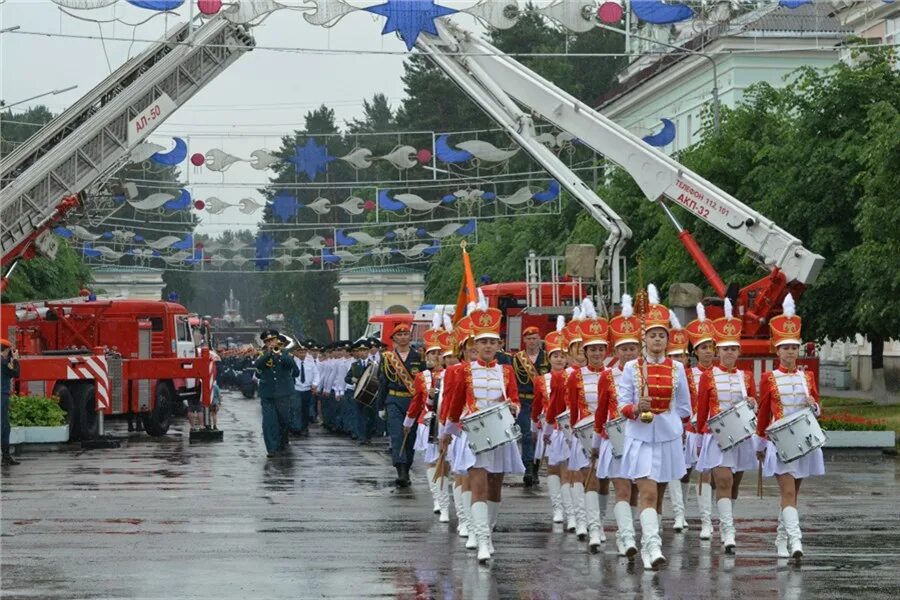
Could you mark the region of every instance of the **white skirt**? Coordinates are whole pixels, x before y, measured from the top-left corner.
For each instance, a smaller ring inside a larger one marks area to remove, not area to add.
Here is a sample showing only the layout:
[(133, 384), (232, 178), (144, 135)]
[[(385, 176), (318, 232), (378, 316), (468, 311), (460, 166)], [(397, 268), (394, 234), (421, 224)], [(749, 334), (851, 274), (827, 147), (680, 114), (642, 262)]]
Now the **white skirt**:
[(424, 460), (425, 464), (433, 464), (437, 462), (440, 452), (438, 444), (431, 443), (427, 443), (425, 451)]
[(720, 448), (716, 438), (713, 434), (703, 434), (702, 448), (697, 463), (697, 470), (706, 471), (716, 467), (729, 467), (733, 473), (752, 470), (758, 468), (758, 461), (754, 450), (752, 437), (747, 439), (736, 446), (724, 452)]
[(428, 426), (424, 424), (418, 424), (416, 438), (413, 448), (416, 452), (425, 452), (428, 444), (429, 430)]
[(629, 479), (628, 475), (624, 470), (621, 458), (617, 458), (613, 455), (611, 442), (607, 438), (603, 438), (600, 445), (599, 456), (596, 472), (596, 476), (600, 479), (607, 479), (618, 478)]
[(558, 465), (569, 460), (570, 452), (568, 441), (564, 432), (558, 429), (554, 429), (551, 434), (550, 444), (547, 450), (548, 463), (551, 467)]
[(573, 436), (570, 446), (570, 452), (568, 464), (568, 470), (578, 470), (590, 467), (590, 460), (586, 455), (581, 443), (577, 437)]
[(703, 436), (704, 435), (692, 432), (687, 432), (683, 444), (684, 458), (685, 464), (687, 468), (693, 467), (697, 463), (700, 452), (698, 448), (702, 442)]
[(469, 467), (463, 466), (465, 457), (463, 451), (467, 445), (467, 434), (462, 430), (457, 436), (453, 436), (449, 445), (447, 455), (447, 460), (450, 465), (451, 472), (456, 475), (466, 475)]
[[(543, 430), (539, 430), (536, 435), (537, 435), (537, 439), (534, 445), (534, 462), (540, 462), (543, 458), (545, 453), (546, 447), (544, 440)], [(523, 432), (523, 436), (527, 434)]]
[(681, 479), (686, 473), (681, 437), (669, 441), (652, 443), (642, 441), (626, 436), (622, 462), (623, 471), (628, 479), (634, 479), (647, 478), (658, 483), (666, 483)]
[(789, 463), (783, 463), (778, 457), (777, 450), (773, 442), (767, 441), (765, 458), (763, 464), (763, 475), (767, 477), (789, 473), (796, 479), (803, 479), (810, 476), (824, 475), (825, 471), (823, 453), (821, 448), (817, 449), (801, 458)]
[(514, 443), (508, 443), (493, 449), (476, 455), (467, 445), (463, 432), (457, 443), (459, 447), (455, 453), (455, 460), (453, 466), (453, 473), (466, 474), (471, 468), (480, 468), (494, 474), (504, 473), (509, 474), (523, 474), (525, 470), (518, 444)]

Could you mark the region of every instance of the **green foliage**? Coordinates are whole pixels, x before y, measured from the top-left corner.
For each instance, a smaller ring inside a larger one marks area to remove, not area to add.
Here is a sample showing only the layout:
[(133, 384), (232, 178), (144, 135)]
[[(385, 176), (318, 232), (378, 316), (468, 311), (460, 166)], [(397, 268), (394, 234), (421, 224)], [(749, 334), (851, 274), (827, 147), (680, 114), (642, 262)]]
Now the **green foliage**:
[(65, 243), (61, 243), (56, 258), (52, 261), (46, 258), (39, 257), (20, 263), (10, 279), (9, 285), (3, 293), (3, 302), (18, 302), (27, 300), (69, 298), (77, 296), (82, 285), (89, 283), (93, 279), (90, 270), (81, 260), (80, 256)]
[(66, 424), (66, 413), (59, 407), (58, 399), (34, 395), (23, 396), (13, 395), (10, 398), (10, 422), (12, 426), (60, 426)]

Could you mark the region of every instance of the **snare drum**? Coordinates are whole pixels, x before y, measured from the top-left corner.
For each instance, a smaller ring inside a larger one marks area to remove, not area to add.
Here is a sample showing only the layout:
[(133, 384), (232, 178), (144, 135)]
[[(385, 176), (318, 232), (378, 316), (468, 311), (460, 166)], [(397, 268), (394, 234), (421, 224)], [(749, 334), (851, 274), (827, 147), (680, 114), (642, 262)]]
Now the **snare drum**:
[(774, 422), (765, 430), (769, 439), (776, 447), (779, 459), (784, 463), (790, 463), (825, 445), (826, 437), (810, 409), (804, 409), (782, 418)]
[(480, 411), (461, 419), (460, 423), (462, 428), (466, 433), (468, 447), (476, 455), (519, 440), (522, 434), (512, 414), (509, 403), (502, 403)]
[(594, 415), (580, 419), (573, 428), (574, 435), (579, 441), (586, 456), (590, 457), (592, 445), (592, 439), (594, 428)]
[(622, 457), (624, 453), (625, 438), (625, 434), (627, 418), (623, 416), (616, 419), (607, 421), (604, 426), (610, 443), (612, 455), (617, 459)]
[(746, 401), (742, 401), (708, 419), (708, 428), (716, 440), (722, 453), (729, 450), (752, 436), (756, 429), (756, 416)]
[(570, 440), (572, 433), (570, 421), (570, 412), (571, 411), (567, 410), (557, 415), (556, 420), (558, 429), (562, 431), (565, 435), (567, 440)]

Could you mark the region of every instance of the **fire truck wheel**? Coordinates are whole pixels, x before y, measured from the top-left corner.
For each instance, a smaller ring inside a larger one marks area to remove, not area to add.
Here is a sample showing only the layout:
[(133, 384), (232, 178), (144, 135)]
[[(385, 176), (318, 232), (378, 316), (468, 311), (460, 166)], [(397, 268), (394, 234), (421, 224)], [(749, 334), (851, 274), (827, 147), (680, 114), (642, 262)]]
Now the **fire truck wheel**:
[(95, 387), (93, 383), (87, 383), (73, 390), (73, 396), (79, 412), (79, 434), (81, 439), (93, 439), (98, 435), (99, 429), (99, 422), (96, 408)]
[(172, 408), (174, 393), (172, 387), (167, 383), (163, 382), (156, 385), (156, 392), (155, 405), (152, 410), (143, 414), (143, 419), (145, 430), (150, 436), (157, 437), (165, 435), (169, 428), (172, 416)]
[(77, 440), (80, 432), (79, 427), (79, 411), (70, 389), (67, 385), (61, 384), (54, 387), (53, 395), (59, 398), (59, 405), (65, 412), (67, 416), (67, 423), (69, 427), (70, 439)]

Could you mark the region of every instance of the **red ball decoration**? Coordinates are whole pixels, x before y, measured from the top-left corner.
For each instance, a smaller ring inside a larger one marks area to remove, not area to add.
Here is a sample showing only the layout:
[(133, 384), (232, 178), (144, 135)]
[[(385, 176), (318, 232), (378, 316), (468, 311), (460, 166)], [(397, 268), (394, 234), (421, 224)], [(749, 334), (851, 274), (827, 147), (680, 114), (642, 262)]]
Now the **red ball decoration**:
[(198, 0), (197, 5), (201, 13), (205, 15), (215, 15), (221, 10), (222, 6), (222, 0)]
[(203, 165), (205, 162), (205, 156), (201, 153), (195, 153), (191, 156), (190, 160), (193, 165), (198, 167)]
[(366, 200), (368, 201), (365, 201), (363, 206), (365, 210), (370, 211), (374, 210), (376, 206), (375, 202), (371, 200)]
[(317, 264), (321, 263), (321, 257), (313, 257), (312, 260), (315, 264)]
[(602, 23), (611, 24), (619, 22), (623, 16), (623, 9), (621, 5), (616, 2), (610, 1), (605, 1), (598, 9), (598, 16)]
[(193, 205), (196, 210), (200, 211), (204, 209), (205, 207), (205, 202), (201, 200), (196, 200)]
[(195, 249), (199, 251), (199, 250), (203, 250), (204, 246), (202, 242), (199, 242), (194, 245)]
[(325, 241), (325, 245), (330, 246), (334, 246), (335, 244), (335, 242), (333, 238), (326, 238)]
[(421, 164), (429, 163), (432, 158), (432, 154), (431, 150), (423, 148), (418, 151), (416, 155), (418, 162)]

